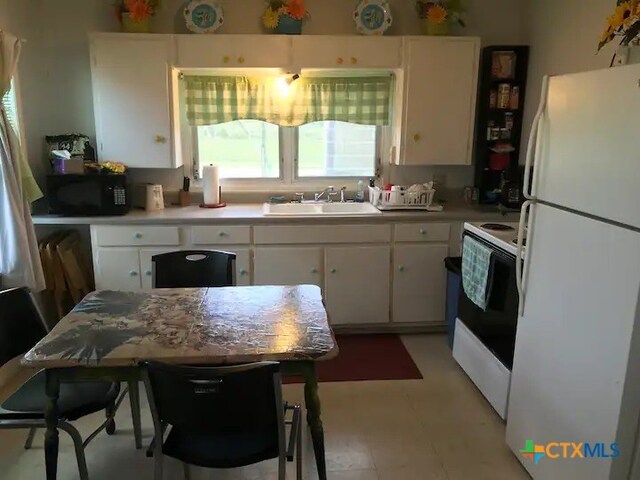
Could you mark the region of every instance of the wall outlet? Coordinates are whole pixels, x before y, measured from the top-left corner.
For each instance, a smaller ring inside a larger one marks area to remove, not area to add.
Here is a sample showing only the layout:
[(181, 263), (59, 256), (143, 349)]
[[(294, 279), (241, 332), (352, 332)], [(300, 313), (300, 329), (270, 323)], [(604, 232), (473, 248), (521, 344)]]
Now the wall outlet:
[(447, 175), (443, 173), (439, 173), (441, 174), (434, 174), (432, 178), (432, 180), (434, 183), (434, 188), (437, 189), (438, 187), (443, 188), (445, 188), (447, 184)]

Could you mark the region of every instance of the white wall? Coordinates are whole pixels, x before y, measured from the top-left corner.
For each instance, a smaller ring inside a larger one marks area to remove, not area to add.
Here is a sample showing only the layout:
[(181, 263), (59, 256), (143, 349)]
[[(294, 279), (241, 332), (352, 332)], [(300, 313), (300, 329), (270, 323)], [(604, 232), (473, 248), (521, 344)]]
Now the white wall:
[[(607, 46), (600, 53), (596, 54), (600, 35), (607, 16), (611, 15), (615, 6), (615, 0), (528, 0), (525, 8), (526, 22), (528, 26), (528, 42), (531, 46), (531, 54), (525, 115), (525, 125), (524, 134), (526, 139), (539, 102), (542, 79), (544, 75), (555, 75), (599, 69), (608, 67), (615, 49), (614, 45)], [(527, 142), (523, 141), (523, 153)], [(520, 159), (524, 163), (524, 153)]]
[[(32, 25), (38, 21), (35, 29), (18, 32), (29, 40), (25, 47), (25, 58), (20, 70), (29, 157), (37, 177), (41, 179), (48, 169), (43, 151), (44, 135), (79, 132), (95, 135), (89, 65), (87, 33), (93, 31), (118, 31), (119, 25), (112, 14), (112, 0), (0, 0), (0, 5), (12, 3), (10, 16), (29, 20)], [(485, 45), (501, 43), (522, 43), (526, 40), (522, 14), (526, 0), (469, 0), (468, 25), (465, 34), (481, 36)], [(352, 15), (355, 0), (306, 0), (311, 16), (303, 31), (309, 34), (354, 34)], [(260, 19), (264, 6), (263, 0), (221, 0), (225, 10), (225, 23), (219, 33), (262, 33)], [(394, 15), (394, 24), (389, 34), (402, 35), (419, 34), (419, 24), (413, 9), (414, 0), (390, 0)], [(180, 8), (186, 3), (182, 0), (163, 0), (163, 9), (156, 19), (155, 30), (162, 33), (186, 32)], [(396, 168), (393, 173), (393, 181), (407, 183), (430, 180), (434, 168)], [(157, 181), (174, 188), (179, 186), (183, 172), (179, 171), (162, 171), (136, 172), (138, 177), (147, 181)], [(462, 186), (471, 182), (473, 170), (469, 167), (446, 168), (449, 186)]]

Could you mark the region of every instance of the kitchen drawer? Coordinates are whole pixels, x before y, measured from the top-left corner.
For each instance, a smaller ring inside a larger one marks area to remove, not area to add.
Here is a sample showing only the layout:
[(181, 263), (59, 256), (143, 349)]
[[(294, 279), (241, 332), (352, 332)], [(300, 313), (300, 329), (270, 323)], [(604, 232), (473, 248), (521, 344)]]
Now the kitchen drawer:
[(288, 244), (325, 244), (348, 243), (382, 243), (390, 241), (391, 227), (387, 225), (309, 225), (305, 226), (254, 226), (254, 243), (259, 244), (273, 244), (277, 245)]
[(165, 246), (180, 246), (180, 240), (179, 227), (175, 226), (160, 227), (150, 226), (95, 226), (92, 231), (95, 241), (98, 246), (154, 246), (158, 245)]
[(219, 245), (224, 244), (228, 245), (241, 244), (249, 244), (251, 241), (251, 226), (194, 226), (192, 229), (192, 243), (195, 245)]
[(450, 237), (450, 223), (412, 223), (410, 224), (397, 224), (395, 227), (395, 242), (448, 242)]

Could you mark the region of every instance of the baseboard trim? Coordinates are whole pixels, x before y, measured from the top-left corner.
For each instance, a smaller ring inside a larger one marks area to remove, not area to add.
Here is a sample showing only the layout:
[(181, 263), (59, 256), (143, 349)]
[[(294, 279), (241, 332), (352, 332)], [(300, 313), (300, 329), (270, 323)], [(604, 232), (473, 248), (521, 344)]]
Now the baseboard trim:
[(367, 325), (333, 325), (332, 328), (335, 333), (340, 334), (437, 334), (446, 333), (446, 326), (441, 324), (435, 325), (400, 324), (369, 324)]

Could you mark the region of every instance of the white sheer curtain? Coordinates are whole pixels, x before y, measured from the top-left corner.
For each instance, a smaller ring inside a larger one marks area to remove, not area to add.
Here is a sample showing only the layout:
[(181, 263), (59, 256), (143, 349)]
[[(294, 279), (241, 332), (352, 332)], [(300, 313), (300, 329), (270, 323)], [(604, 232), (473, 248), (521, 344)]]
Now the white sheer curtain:
[[(0, 272), (3, 287), (26, 286), (35, 291), (42, 291), (45, 287), (44, 277), (30, 211), (30, 203), (42, 194), (34, 183), (17, 134), (11, 125), (4, 108), (0, 108)], [(4, 96), (11, 89), (11, 82), (16, 72), (21, 49), (21, 41), (9, 33), (0, 31), (0, 95)]]

